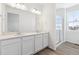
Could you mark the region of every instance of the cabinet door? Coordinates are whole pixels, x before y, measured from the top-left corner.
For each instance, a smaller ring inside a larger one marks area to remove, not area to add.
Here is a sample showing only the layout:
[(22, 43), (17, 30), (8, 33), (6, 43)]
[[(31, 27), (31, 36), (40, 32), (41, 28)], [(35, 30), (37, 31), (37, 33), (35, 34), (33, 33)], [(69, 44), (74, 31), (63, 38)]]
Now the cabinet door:
[(48, 33), (44, 33), (46, 34), (43, 34), (43, 48), (47, 47), (48, 45)]
[[(21, 54), (21, 44), (20, 44), (20, 39), (17, 39), (17, 38), (16, 39), (10, 39), (10, 40), (1, 41), (1, 55), (20, 55)], [(6, 42), (8, 42), (6, 43)], [(14, 40), (14, 41), (13, 40)], [(13, 41), (13, 42), (12, 41)], [(12, 42), (12, 43), (11, 43)], [(8, 44), (7, 44), (8, 43)]]
[(22, 50), (22, 54), (25, 55), (33, 54), (34, 52), (34, 36), (30, 36), (28, 37), (23, 37), (23, 45), (22, 43), (23, 47)]
[(43, 47), (43, 43), (42, 45), (43, 42), (42, 41), (43, 37), (42, 39), (42, 34), (38, 34), (40, 35), (36, 35), (35, 38), (35, 52), (36, 52), (40, 51)]

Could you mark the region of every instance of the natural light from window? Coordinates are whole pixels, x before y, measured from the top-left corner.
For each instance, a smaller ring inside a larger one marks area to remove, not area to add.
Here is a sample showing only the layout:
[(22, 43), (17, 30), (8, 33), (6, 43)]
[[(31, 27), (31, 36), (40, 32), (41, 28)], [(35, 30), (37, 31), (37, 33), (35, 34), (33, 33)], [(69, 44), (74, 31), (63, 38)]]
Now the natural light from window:
[(68, 28), (71, 30), (78, 30), (79, 28), (79, 11), (72, 11), (74, 12), (69, 12), (67, 15), (68, 24)]

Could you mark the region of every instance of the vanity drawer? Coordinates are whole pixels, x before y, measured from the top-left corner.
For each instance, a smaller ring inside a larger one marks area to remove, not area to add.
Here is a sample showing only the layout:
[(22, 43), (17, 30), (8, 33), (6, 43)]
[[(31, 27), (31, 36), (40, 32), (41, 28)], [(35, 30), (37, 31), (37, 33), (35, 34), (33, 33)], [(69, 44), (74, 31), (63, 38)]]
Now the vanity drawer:
[(7, 39), (3, 41), (1, 41), (1, 45), (6, 45), (18, 42), (20, 42), (20, 38), (12, 38), (14, 39), (10, 38), (12, 39)]
[(42, 35), (45, 37), (48, 37), (48, 33), (46, 33)]
[(34, 37), (36, 38), (42, 38), (42, 34), (39, 34)]
[(34, 36), (27, 36), (29, 37), (24, 37), (22, 40), (22, 54), (24, 55), (33, 54), (34, 52)]
[(22, 47), (23, 45), (22, 49), (22, 53), (23, 55), (32, 54), (34, 53), (34, 40), (28, 40), (24, 42), (23, 40), (23, 44)]
[(34, 36), (27, 36), (22, 38), (23, 40), (24, 41), (32, 39), (34, 39)]
[(44, 33), (46, 34), (43, 34), (43, 48), (47, 47), (48, 45), (48, 39), (49, 39), (48, 35), (49, 37), (48, 33)]

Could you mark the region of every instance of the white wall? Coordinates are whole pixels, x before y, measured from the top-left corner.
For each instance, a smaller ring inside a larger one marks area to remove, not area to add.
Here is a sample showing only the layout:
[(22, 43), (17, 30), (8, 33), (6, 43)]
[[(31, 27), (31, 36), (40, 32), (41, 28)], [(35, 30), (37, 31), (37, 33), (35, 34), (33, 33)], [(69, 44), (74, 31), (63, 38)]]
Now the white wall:
[(3, 24), (5, 21), (6, 16), (5, 18), (6, 15), (4, 14), (6, 13), (5, 11), (5, 7), (4, 3), (0, 3), (0, 34), (1, 34), (5, 31), (6, 27), (4, 26), (7, 24)]
[[(6, 18), (7, 16), (7, 12), (17, 14), (19, 15), (19, 31), (22, 32), (35, 32), (36, 30), (36, 22), (35, 24), (36, 20), (35, 22), (36, 18), (35, 20), (36, 16), (36, 15), (32, 13), (27, 11), (23, 11), (18, 9), (12, 8), (8, 6), (6, 6)], [(6, 20), (6, 22), (7, 22), (7, 21)], [(7, 29), (7, 26), (6, 27)]]
[(64, 15), (65, 9), (63, 8), (58, 8), (60, 9), (56, 9), (56, 15), (62, 16), (64, 19)]
[(49, 32), (50, 37), (49, 42), (49, 48), (54, 49), (56, 49), (55, 43), (56, 37), (56, 30), (55, 25), (56, 27), (55, 21), (55, 17), (56, 7), (54, 3), (49, 3), (51, 4), (45, 4), (43, 8), (42, 14), (40, 20), (40, 31)]
[(79, 44), (79, 31), (67, 31), (66, 33), (66, 37), (67, 41), (74, 43)]
[(2, 21), (2, 16), (1, 18), (2, 14), (2, 4), (0, 4), (0, 35), (2, 32), (1, 33), (2, 29), (1, 28), (2, 24), (1, 26), (2, 22), (1, 19)]
[[(74, 43), (79, 44), (79, 30), (71, 30), (71, 31), (67, 29), (66, 34), (66, 41), (68, 41)], [(79, 5), (76, 5), (72, 7), (67, 9), (67, 12), (76, 11), (74, 10), (79, 10)]]
[(25, 13), (24, 11), (24, 13), (19, 16), (21, 16), (20, 23), (20, 32), (35, 32), (36, 30), (36, 15), (28, 12)]

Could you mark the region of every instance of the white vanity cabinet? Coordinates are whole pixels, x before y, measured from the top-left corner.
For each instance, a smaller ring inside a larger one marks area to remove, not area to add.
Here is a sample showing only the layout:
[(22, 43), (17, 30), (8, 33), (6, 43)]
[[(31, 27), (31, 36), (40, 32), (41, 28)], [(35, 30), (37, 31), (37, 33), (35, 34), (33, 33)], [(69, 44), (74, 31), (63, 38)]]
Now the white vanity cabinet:
[(1, 55), (21, 55), (21, 48), (20, 50), (21, 46), (21, 42), (20, 44), (21, 40), (20, 42), (21, 39), (19, 38), (16, 38), (12, 39), (8, 39), (3, 41), (2, 40), (0, 45), (1, 49), (0, 48)]
[(27, 37), (23, 37), (22, 40), (22, 54), (25, 55), (33, 54), (34, 52), (34, 36), (25, 36)]
[(11, 36), (8, 40), (8, 38), (0, 40), (0, 54), (3, 55), (29, 55), (34, 54), (38, 52), (48, 46), (48, 40), (49, 36), (48, 38), (48, 33), (40, 33), (38, 34), (39, 33), (35, 34), (31, 35), (33, 34), (29, 35), (27, 35), (21, 36), (21, 35), (16, 37), (12, 37), (11, 39)]
[(35, 37), (35, 52), (36, 52), (40, 51), (43, 47), (43, 39), (42, 34), (37, 34)]
[(47, 47), (48, 45), (48, 41), (49, 37), (48, 33), (44, 33), (43, 36), (43, 48)]

